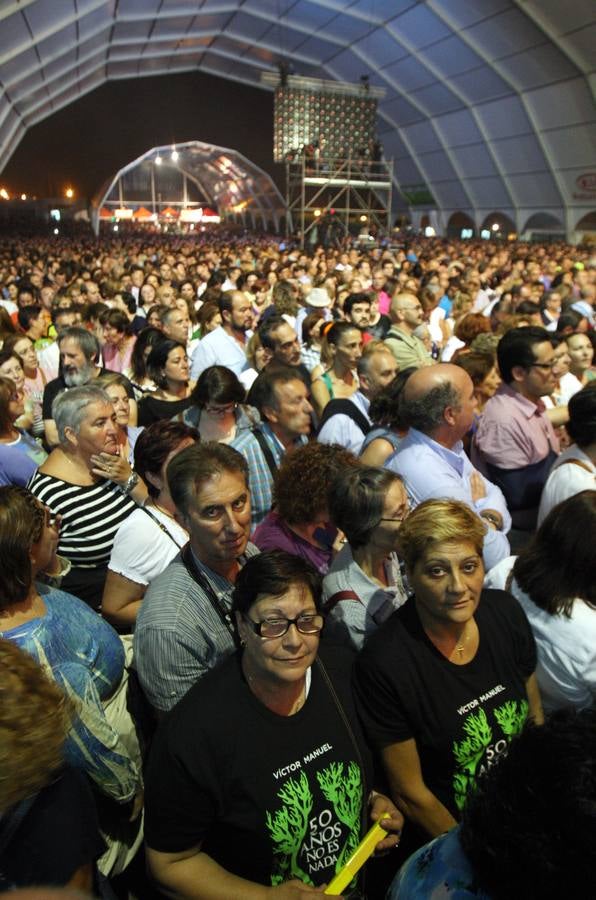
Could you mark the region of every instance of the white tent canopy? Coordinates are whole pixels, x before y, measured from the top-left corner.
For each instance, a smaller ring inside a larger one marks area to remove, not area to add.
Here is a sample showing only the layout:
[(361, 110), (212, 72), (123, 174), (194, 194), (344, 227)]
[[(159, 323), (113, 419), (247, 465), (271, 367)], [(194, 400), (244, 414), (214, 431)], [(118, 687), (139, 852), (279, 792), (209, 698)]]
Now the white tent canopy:
[(387, 92), (379, 107), (379, 133), (387, 157), (395, 159), (394, 181), (405, 197), (430, 193), (438, 224), (444, 228), (453, 212), (466, 212), (478, 228), (493, 210), (509, 216), (520, 233), (536, 213), (548, 214), (569, 234), (581, 218), (596, 208), (596, 137), (595, 88), (596, 4), (591, 0), (311, 0), (6, 0), (0, 6), (0, 170), (4, 167), (28, 128), (108, 80), (197, 70), (261, 87), (262, 72), (276, 72), (280, 61), (287, 61), (298, 75), (355, 82), (364, 75)]
[(279, 230), (281, 218), (285, 215), (285, 203), (271, 177), (260, 168), (237, 151), (198, 141), (190, 141), (171, 146), (155, 147), (122, 168), (98, 193), (93, 203), (92, 222), (97, 230), (99, 211), (106, 203), (129, 204), (150, 206), (153, 212), (159, 211), (156, 205), (156, 197), (160, 206), (172, 203), (177, 206), (196, 206), (199, 198), (218, 209), (222, 216), (236, 215), (249, 220), (253, 226), (261, 225)]

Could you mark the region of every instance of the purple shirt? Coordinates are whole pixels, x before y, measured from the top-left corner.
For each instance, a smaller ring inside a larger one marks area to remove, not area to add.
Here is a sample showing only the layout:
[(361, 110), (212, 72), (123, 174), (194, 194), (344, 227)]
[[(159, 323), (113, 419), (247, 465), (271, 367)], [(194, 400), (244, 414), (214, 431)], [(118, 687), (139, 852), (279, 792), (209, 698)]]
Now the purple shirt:
[(313, 545), (291, 530), (275, 511), (270, 511), (263, 521), (257, 527), (251, 537), (251, 541), (262, 551), (277, 549), (286, 551), (293, 555), (301, 557), (310, 563), (322, 574), (326, 574), (331, 562), (332, 554), (331, 550), (326, 550)]
[(551, 451), (559, 453), (559, 442), (552, 425), (546, 414), (544, 404), (540, 401), (536, 403), (524, 397), (506, 384), (502, 384), (496, 393), (486, 404), (475, 435), (475, 443), (485, 461), (501, 469), (520, 469), (539, 462), (546, 458)]

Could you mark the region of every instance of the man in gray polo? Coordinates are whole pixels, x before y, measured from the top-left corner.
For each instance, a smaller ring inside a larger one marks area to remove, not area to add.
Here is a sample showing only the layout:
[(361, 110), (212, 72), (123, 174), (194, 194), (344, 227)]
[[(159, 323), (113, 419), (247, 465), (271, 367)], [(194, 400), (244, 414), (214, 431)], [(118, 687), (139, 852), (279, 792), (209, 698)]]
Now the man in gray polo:
[(134, 637), (134, 654), (135, 666), (146, 697), (158, 713), (170, 710), (198, 679), (235, 649), (234, 631), (230, 617), (231, 597), (236, 577), (247, 558), (260, 551), (248, 542), (251, 514), (247, 464), (241, 454), (226, 445), (212, 442), (186, 448), (174, 457), (167, 468), (168, 485), (177, 511), (176, 519), (189, 533), (189, 542), (147, 590), (138, 616)]

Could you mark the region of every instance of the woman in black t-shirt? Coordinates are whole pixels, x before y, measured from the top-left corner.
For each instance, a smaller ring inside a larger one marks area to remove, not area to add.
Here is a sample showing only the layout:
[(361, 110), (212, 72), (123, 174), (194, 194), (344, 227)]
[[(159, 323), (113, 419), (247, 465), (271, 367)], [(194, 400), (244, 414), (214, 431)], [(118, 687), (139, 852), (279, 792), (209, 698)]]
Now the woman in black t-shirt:
[(414, 596), (371, 637), (356, 664), (356, 696), (366, 732), (381, 756), (394, 799), (407, 817), (432, 838), (453, 827), (478, 774), (491, 766), (507, 748), (509, 740), (520, 731), (527, 716), (542, 722), (542, 708), (535, 678), (536, 654), (531, 629), (518, 603), (502, 591), (482, 591), (484, 573), (482, 554), (485, 525), (464, 503), (448, 500), (430, 500), (420, 504), (401, 526), (397, 542)]
[(264, 884), (278, 900), (300, 900), (315, 893), (339, 871), (362, 837), (363, 818), (378, 819), (387, 812), (389, 816), (384, 825), (391, 833), (376, 846), (379, 851), (396, 846), (403, 818), (388, 797), (370, 791), (370, 764), (352, 703), (349, 677), (351, 657), (342, 650), (324, 654), (324, 664), (317, 656), (323, 618), (320, 612), (321, 578), (307, 562), (282, 551), (271, 551), (252, 557), (238, 573), (233, 602), (241, 650), (199, 681), (173, 710), (153, 748), (146, 784), (146, 833), (149, 866), (160, 885), (180, 898), (225, 897), (262, 897)]

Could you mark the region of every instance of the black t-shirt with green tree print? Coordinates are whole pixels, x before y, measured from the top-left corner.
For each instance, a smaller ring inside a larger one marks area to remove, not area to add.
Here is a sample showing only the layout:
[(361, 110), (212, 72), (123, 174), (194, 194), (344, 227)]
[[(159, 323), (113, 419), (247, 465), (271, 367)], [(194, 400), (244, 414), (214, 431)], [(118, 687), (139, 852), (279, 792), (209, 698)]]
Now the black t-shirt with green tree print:
[(149, 847), (164, 852), (179, 852), (202, 842), (202, 849), (225, 869), (237, 875), (262, 884), (275, 885), (295, 877), (315, 886), (330, 881), (360, 841), (364, 793), (371, 788), (368, 759), (351, 696), (350, 676), (352, 655), (342, 649), (326, 649), (322, 653), (327, 670), (352, 726), (367, 775), (364, 780), (358, 754), (316, 663), (312, 668), (312, 681), (306, 703), (296, 714), (286, 718), (272, 713), (252, 695), (242, 675), (237, 654), (230, 658), (194, 686), (173, 711), (152, 752), (146, 786), (146, 836)]
[(469, 792), (481, 772), (492, 765), (506, 749), (511, 738), (521, 730), (528, 712), (525, 682), (536, 668), (536, 649), (529, 623), (517, 601), (504, 591), (484, 590), (475, 616), (481, 638), (475, 658), (465, 665), (455, 665), (440, 653), (424, 633), (413, 599), (408, 601), (370, 638), (357, 660), (355, 668), (355, 691), (359, 713), (372, 746), (378, 749), (414, 738), (420, 759), (423, 779), (428, 787), (457, 819)]

